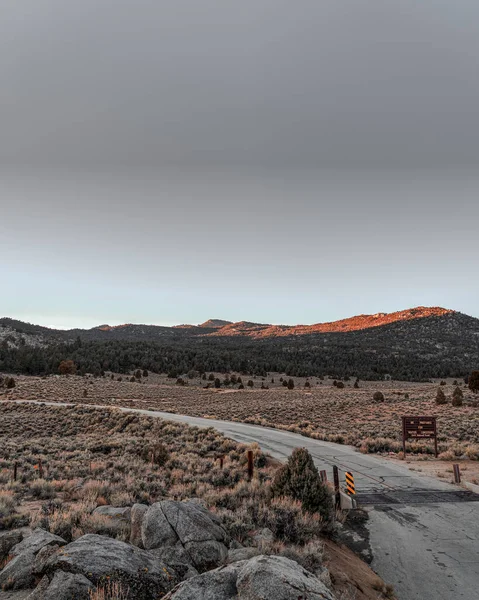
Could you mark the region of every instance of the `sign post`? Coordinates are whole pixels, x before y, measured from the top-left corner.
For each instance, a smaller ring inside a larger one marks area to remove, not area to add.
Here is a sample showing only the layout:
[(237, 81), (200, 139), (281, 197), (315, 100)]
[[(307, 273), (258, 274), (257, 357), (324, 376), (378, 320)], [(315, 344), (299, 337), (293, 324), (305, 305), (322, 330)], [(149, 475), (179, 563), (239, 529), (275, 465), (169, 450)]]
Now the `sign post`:
[(339, 474), (339, 470), (337, 466), (333, 464), (333, 477), (335, 493), (335, 500), (336, 508), (340, 508), (340, 489)]
[(355, 489), (354, 477), (352, 473), (350, 472), (345, 472), (346, 486), (347, 491), (348, 495), (354, 495), (356, 494)]
[(453, 468), (455, 483), (460, 485), (461, 481), (460, 468), (459, 464), (453, 464)]
[(435, 455), (437, 459), (438, 454), (436, 417), (418, 416), (407, 416), (402, 418), (403, 438), (403, 452), (406, 457), (406, 441), (410, 439), (418, 440), (423, 439), (434, 439)]

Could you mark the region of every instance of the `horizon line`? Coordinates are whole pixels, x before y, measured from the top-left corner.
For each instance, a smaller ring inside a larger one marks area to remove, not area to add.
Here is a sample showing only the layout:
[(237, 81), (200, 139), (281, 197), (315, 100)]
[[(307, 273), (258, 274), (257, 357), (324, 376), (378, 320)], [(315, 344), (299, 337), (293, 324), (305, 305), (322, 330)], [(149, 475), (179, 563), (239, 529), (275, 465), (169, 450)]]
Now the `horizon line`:
[(38, 322), (7, 316), (0, 317), (0, 321), (7, 319), (15, 321), (20, 321), (27, 324), (54, 330), (70, 331), (75, 330), (86, 330), (97, 329), (101, 327), (107, 327), (116, 328), (131, 325), (153, 327), (198, 327), (209, 321), (224, 321), (228, 324), (245, 323), (250, 323), (280, 327), (308, 327), (316, 325), (322, 325), (334, 323), (361, 317), (373, 317), (377, 315), (391, 315), (411, 311), (424, 309), (431, 310), (441, 310), (447, 313), (461, 313), (458, 310), (445, 308), (438, 305), (431, 306), (421, 305), (416, 306), (390, 312), (362, 313), (340, 318), (330, 321), (316, 321), (312, 323), (265, 323), (261, 321), (242, 320), (234, 321), (218, 318), (210, 318), (196, 324), (192, 323), (174, 323), (170, 322), (156, 323), (151, 323), (127, 321), (115, 323), (102, 323), (88, 327), (75, 326), (43, 325)]

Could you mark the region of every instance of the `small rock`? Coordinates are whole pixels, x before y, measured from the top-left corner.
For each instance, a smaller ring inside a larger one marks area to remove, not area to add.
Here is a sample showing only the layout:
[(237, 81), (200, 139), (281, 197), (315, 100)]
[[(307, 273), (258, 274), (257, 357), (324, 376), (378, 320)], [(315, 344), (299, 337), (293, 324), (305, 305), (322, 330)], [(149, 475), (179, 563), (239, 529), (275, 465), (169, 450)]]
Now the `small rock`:
[(260, 554), (260, 551), (255, 547), (246, 547), (237, 549), (229, 550), (228, 555), (226, 560), (227, 564), (230, 564), (236, 562), (250, 559)]
[(136, 503), (138, 504), (134, 504), (131, 510), (131, 526), (130, 543), (140, 548), (144, 548), (141, 531), (142, 523), (145, 515), (149, 507), (146, 505), (140, 504)]
[(18, 590), (32, 587), (34, 583), (34, 579), (32, 573), (32, 565), (35, 558), (35, 552), (25, 550), (22, 554), (16, 556), (9, 562), (6, 565), (0, 573), (0, 589), (11, 590)]
[(258, 545), (264, 542), (270, 542), (274, 541), (274, 535), (272, 531), (268, 528), (264, 528), (258, 532), (253, 538), (257, 545)]
[(66, 541), (62, 538), (56, 535), (50, 533), (38, 527), (37, 529), (33, 530), (32, 534), (25, 538), (12, 549), (11, 555), (16, 556), (20, 555), (26, 550), (31, 551), (35, 553), (45, 546), (53, 544), (57, 544), (61, 546), (65, 545)]
[(201, 572), (209, 570), (216, 567), (224, 562), (228, 555), (228, 549), (224, 544), (215, 540), (208, 540), (204, 541), (195, 541), (186, 543), (184, 546), (190, 556), (195, 567)]
[(88, 579), (82, 575), (76, 574), (66, 573), (62, 571), (56, 571), (50, 583), (46, 576), (42, 579), (40, 583), (27, 600), (89, 600), (90, 596), (89, 592), (95, 588)]
[(43, 573), (46, 563), (51, 557), (59, 552), (60, 548), (59, 544), (52, 544), (54, 545), (45, 546), (37, 553), (32, 566), (32, 573), (35, 574), (39, 573)]
[(46, 592), (50, 584), (50, 582), (47, 576), (44, 576), (40, 582), (32, 593), (28, 595), (27, 600), (43, 600)]
[(98, 507), (94, 509), (92, 514), (97, 515), (101, 515), (109, 517), (115, 519), (119, 519), (129, 521), (131, 513), (131, 507), (115, 507), (108, 505), (104, 505)]
[(332, 582), (329, 570), (325, 567), (323, 566), (319, 568), (318, 572), (316, 572), (316, 575), (321, 582), (324, 583), (330, 590), (332, 587)]
[(176, 546), (170, 547), (166, 547), (153, 550), (150, 551), (153, 555), (157, 557), (176, 572), (181, 580), (184, 580), (192, 577), (198, 575), (198, 571), (194, 567), (190, 556), (181, 544), (180, 542)]
[(20, 529), (15, 530), (0, 532), (0, 560), (4, 559), (9, 555), (12, 548), (23, 540), (23, 535)]

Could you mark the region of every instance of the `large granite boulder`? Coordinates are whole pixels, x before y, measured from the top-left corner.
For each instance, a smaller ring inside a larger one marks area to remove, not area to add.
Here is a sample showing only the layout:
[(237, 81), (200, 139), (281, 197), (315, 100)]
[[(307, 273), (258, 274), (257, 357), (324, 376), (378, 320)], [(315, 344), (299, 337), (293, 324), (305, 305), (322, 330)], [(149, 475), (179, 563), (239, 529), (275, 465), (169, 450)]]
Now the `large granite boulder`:
[(245, 562), (239, 569), (236, 583), (239, 597), (243, 600), (297, 600), (301, 598), (309, 600), (334, 600), (332, 593), (318, 578), (294, 561), (282, 556), (266, 556), (262, 555)]
[(33, 567), (36, 556), (45, 546), (54, 545), (62, 546), (66, 544), (65, 540), (42, 529), (36, 529), (27, 537), (13, 547), (10, 551), (9, 555), (13, 557), (0, 572), (0, 588), (4, 587), (14, 590), (22, 589), (32, 587), (34, 583), (34, 576)]
[(218, 518), (198, 503), (193, 501), (186, 502), (168, 501), (163, 501), (154, 504), (147, 510), (143, 518), (141, 528), (141, 535), (144, 548), (149, 550), (173, 546), (181, 545), (190, 557), (191, 564), (201, 572), (214, 568), (223, 563), (228, 553), (227, 545), (228, 537)]
[(231, 564), (189, 579), (178, 586), (166, 596), (164, 600), (299, 600), (335, 600), (333, 594), (319, 579), (295, 562), (285, 557), (261, 555), (248, 560)]
[(169, 546), (174, 546), (179, 541), (179, 537), (167, 519), (163, 509), (165, 502), (158, 502), (149, 507), (144, 516), (141, 527), (141, 535), (143, 546), (147, 550)]
[(89, 592), (95, 588), (87, 578), (80, 574), (67, 573), (63, 571), (56, 571), (51, 581), (45, 576), (35, 590), (28, 596), (27, 600), (89, 600), (90, 596)]
[(148, 600), (153, 597), (160, 597), (170, 590), (180, 579), (176, 572), (152, 554), (126, 543), (104, 536), (93, 534), (88, 534), (67, 545), (45, 562), (43, 573), (50, 576), (58, 570), (62, 570), (74, 574), (81, 574), (95, 584), (101, 583), (108, 580), (117, 580), (129, 588), (131, 597), (137, 600)]
[(169, 594), (163, 600), (239, 600), (236, 583), (237, 579), (237, 569), (235, 565), (227, 565), (189, 579), (182, 583)]

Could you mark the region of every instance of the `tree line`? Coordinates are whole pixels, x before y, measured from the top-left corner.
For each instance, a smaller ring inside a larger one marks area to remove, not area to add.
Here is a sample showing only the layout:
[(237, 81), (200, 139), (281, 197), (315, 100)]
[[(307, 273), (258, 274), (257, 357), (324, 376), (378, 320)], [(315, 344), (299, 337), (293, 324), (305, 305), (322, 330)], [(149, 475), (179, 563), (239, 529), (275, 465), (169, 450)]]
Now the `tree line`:
[(175, 378), (194, 370), (200, 373), (211, 372), (226, 373), (235, 372), (250, 376), (264, 376), (272, 372), (284, 373), (288, 376), (331, 376), (337, 379), (352, 377), (368, 380), (381, 380), (388, 376), (397, 380), (424, 381), (432, 378), (463, 377), (477, 367), (477, 357), (463, 356), (454, 349), (435, 354), (415, 348), (411, 350), (384, 346), (364, 346), (353, 336), (330, 336), (327, 344), (316, 344), (311, 340), (255, 340), (207, 338), (169, 343), (125, 341), (100, 342), (77, 339), (73, 342), (53, 343), (35, 347), (25, 344), (15, 347), (6, 342), (0, 343), (0, 372), (39, 375), (57, 374), (61, 361), (72, 360), (75, 364), (77, 373), (100, 375), (104, 370), (127, 374), (138, 368), (157, 373), (163, 373)]

